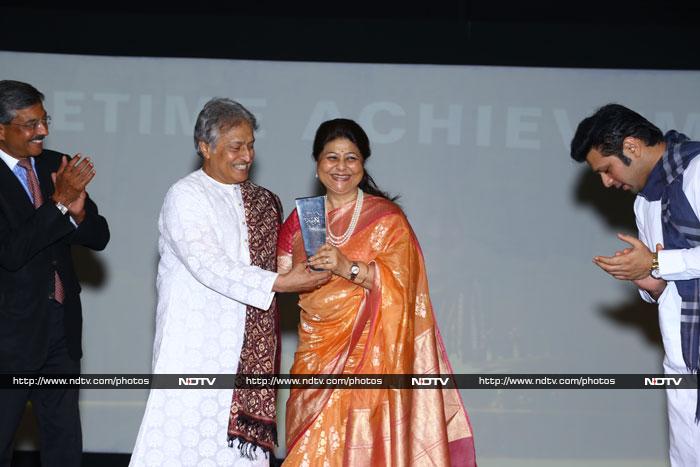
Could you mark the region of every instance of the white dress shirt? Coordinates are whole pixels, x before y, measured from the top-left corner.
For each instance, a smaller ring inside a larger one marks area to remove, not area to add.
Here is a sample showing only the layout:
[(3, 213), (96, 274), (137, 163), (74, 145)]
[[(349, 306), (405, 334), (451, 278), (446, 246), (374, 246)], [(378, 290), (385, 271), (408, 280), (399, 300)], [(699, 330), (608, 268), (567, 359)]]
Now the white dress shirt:
[[(659, 323), (665, 352), (664, 367), (666, 374), (688, 373), (682, 354), (680, 329), (681, 307), (681, 298), (673, 281), (700, 278), (700, 247), (686, 249), (659, 251), (659, 270), (661, 277), (668, 282), (664, 291), (658, 299)], [(670, 440), (670, 454), (671, 464), (675, 467), (700, 467), (700, 429), (695, 422), (695, 411), (697, 399), (697, 391), (690, 389), (667, 388)], [(661, 200), (650, 202), (640, 195), (635, 200), (634, 209), (640, 239), (651, 251), (655, 251), (657, 242), (664, 246), (662, 230)], [(683, 191), (696, 215), (700, 214), (700, 156), (693, 159), (683, 173)], [(640, 290), (641, 297), (648, 302), (655, 302), (646, 291)]]

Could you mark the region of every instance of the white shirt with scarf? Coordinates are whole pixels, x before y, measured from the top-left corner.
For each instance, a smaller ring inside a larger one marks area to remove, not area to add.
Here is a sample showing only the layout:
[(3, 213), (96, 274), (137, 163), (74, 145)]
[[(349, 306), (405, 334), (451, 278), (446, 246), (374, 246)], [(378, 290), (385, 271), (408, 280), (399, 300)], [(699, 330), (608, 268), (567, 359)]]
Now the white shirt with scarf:
[[(244, 335), (247, 304), (262, 309), (268, 309), (275, 294), (271, 290), (277, 274), (251, 265), (245, 214), (241, 192), (238, 186), (219, 183), (199, 169), (174, 184), (166, 195), (159, 219), (160, 238), (159, 243), (160, 258), (157, 283), (158, 299), (153, 356), (153, 374), (236, 374)], [(241, 456), (237, 447), (228, 447), (228, 424), (233, 390), (199, 389), (154, 389), (150, 394), (131, 460), (130, 466), (154, 465), (171, 466), (181, 465), (244, 466), (268, 465), (269, 461), (258, 449), (256, 460), (250, 460)]]
[[(665, 354), (663, 365), (666, 374), (675, 374), (688, 373), (683, 357), (681, 345), (681, 298), (673, 281), (700, 278), (700, 247), (675, 250), (662, 250), (659, 254), (659, 270), (661, 275), (667, 282), (666, 288), (658, 300), (659, 322)], [(700, 467), (700, 428), (694, 421), (697, 396), (696, 390), (667, 388), (668, 407), (670, 434), (670, 454), (671, 462), (674, 467)], [(635, 200), (634, 209), (640, 239), (651, 251), (655, 251), (657, 242), (664, 246), (662, 229), (661, 200), (650, 202), (639, 194)], [(683, 175), (683, 191), (696, 215), (700, 218), (700, 155), (690, 162)], [(656, 303), (646, 291), (640, 290), (641, 297), (647, 302)]]

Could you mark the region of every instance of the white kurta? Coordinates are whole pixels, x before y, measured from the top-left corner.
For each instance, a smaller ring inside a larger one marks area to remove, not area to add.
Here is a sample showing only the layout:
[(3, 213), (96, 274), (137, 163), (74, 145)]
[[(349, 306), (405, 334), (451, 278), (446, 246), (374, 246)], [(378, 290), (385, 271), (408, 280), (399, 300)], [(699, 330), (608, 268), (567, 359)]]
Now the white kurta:
[[(268, 309), (273, 298), (272, 287), (277, 274), (251, 265), (243, 201), (238, 185), (219, 184), (200, 169), (174, 184), (166, 195), (159, 219), (159, 245), (160, 259), (157, 278), (158, 298), (153, 356), (153, 374), (235, 374), (243, 341), (246, 305)], [(131, 466), (177, 466), (268, 465), (268, 461), (258, 450), (257, 463), (240, 457), (238, 449), (228, 447), (227, 433), (232, 390), (192, 389), (157, 389), (151, 391), (130, 463)]]
[[(700, 247), (683, 250), (664, 250), (659, 253), (659, 270), (663, 278), (668, 281), (666, 288), (658, 300), (659, 310), (659, 323), (665, 352), (664, 369), (666, 374), (679, 374), (688, 372), (682, 354), (680, 327), (681, 298), (673, 281), (700, 278)], [(700, 467), (700, 428), (695, 422), (695, 413), (697, 394), (695, 390), (667, 388), (671, 464), (675, 467)], [(641, 196), (636, 197), (634, 208), (640, 239), (653, 252), (657, 243), (664, 245), (662, 230), (660, 201), (649, 202)], [(683, 175), (683, 190), (696, 216), (700, 214), (700, 156), (690, 162)], [(643, 298), (649, 302), (654, 302), (647, 292), (640, 291)]]

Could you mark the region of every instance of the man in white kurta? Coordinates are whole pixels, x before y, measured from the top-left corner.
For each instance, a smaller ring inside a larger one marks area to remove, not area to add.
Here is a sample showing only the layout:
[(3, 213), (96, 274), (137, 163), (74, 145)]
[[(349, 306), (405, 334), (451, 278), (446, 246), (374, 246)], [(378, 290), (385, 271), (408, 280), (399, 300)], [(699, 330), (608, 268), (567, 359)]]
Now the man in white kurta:
[[(195, 129), (195, 146), (203, 161), (203, 167), (175, 183), (167, 193), (158, 222), (160, 234), (159, 245), (160, 260), (157, 279), (158, 299), (153, 355), (153, 373), (186, 375), (209, 374), (236, 375), (243, 345), (247, 305), (267, 311), (276, 292), (309, 290), (328, 281), (330, 274), (312, 273), (302, 266), (282, 275), (251, 265), (251, 252), (242, 185), (247, 179), (254, 156), (254, 140), (255, 118), (241, 105), (228, 99), (215, 98), (208, 102), (200, 113)], [(239, 439), (229, 440), (228, 431), (233, 389), (153, 389), (150, 394), (131, 460), (131, 466), (260, 466), (269, 464), (268, 453), (248, 447), (261, 445), (252, 437), (245, 449), (237, 450)]]
[[(240, 186), (223, 184), (210, 177), (201, 169), (178, 181), (168, 192), (159, 219), (160, 238), (159, 243), (160, 261), (158, 271), (158, 301), (153, 361), (153, 374), (235, 374), (242, 344), (247, 304), (267, 310), (273, 298), (272, 286), (278, 274), (249, 265), (248, 238)], [(131, 465), (203, 465), (237, 465), (238, 450), (227, 447), (227, 431), (232, 390), (170, 389), (151, 391), (131, 461)], [(258, 455), (258, 465), (268, 465), (264, 455)], [(242, 465), (250, 465), (250, 460), (243, 458)]]
[[(571, 144), (571, 157), (580, 162), (586, 161), (594, 171), (600, 175), (603, 186), (629, 190), (639, 193), (633, 205), (640, 239), (621, 234), (617, 236), (631, 246), (610, 256), (595, 256), (594, 262), (616, 279), (632, 281), (639, 289), (644, 300), (659, 303), (659, 322), (665, 352), (664, 373), (676, 375), (688, 373), (688, 366), (683, 357), (681, 330), (681, 299), (674, 281), (700, 278), (700, 247), (685, 249), (664, 249), (662, 214), (662, 202), (649, 195), (647, 184), (653, 171), (659, 171), (659, 164), (664, 164), (670, 132), (665, 138), (658, 128), (635, 112), (616, 104), (608, 104), (580, 123)], [(668, 387), (667, 395), (670, 441), (670, 460), (674, 467), (700, 467), (700, 428), (695, 421), (698, 394), (696, 390)], [(696, 217), (700, 214), (700, 158), (696, 157), (689, 162), (682, 174), (682, 191)]]

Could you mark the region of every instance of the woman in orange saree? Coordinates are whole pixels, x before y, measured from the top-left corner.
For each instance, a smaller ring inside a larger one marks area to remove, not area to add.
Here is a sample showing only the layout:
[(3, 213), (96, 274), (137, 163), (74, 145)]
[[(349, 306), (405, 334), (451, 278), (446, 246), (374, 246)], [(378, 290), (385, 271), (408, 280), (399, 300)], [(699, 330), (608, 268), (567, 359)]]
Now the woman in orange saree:
[[(301, 319), (299, 329), (299, 343), (290, 373), (297, 375), (409, 374), (418, 375), (446, 375), (452, 372), (431, 306), (424, 262), (420, 246), (403, 212), (379, 190), (364, 169), (364, 161), (370, 156), (369, 141), (361, 127), (351, 120), (337, 119), (323, 123), (317, 131), (313, 151), (319, 179), (326, 189), (327, 224), (327, 243), (311, 258), (306, 259), (296, 210), (291, 214), (282, 228), (278, 245), (278, 269), (283, 273), (299, 262), (335, 273), (330, 282), (315, 290), (300, 295)], [(471, 426), (458, 391), (454, 389), (341, 389), (303, 389), (293, 388), (286, 409), (287, 466), (476, 466)]]

